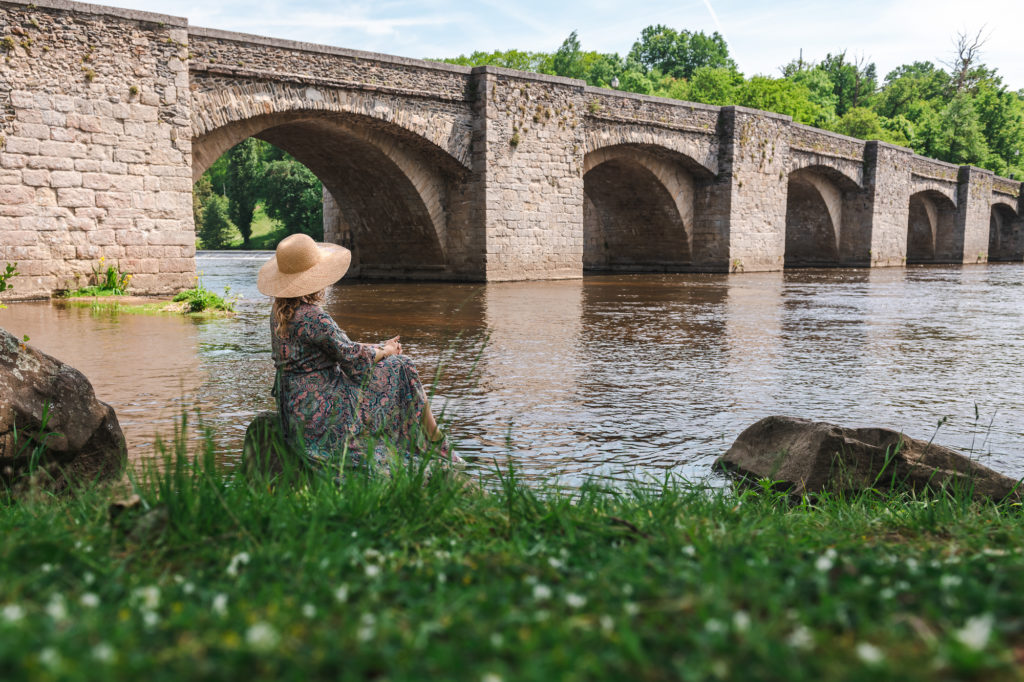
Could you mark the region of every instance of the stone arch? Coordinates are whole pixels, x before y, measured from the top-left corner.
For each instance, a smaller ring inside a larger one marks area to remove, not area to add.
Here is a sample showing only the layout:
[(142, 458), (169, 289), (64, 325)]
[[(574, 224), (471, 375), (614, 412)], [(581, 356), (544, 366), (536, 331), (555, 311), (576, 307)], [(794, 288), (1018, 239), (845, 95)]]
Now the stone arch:
[(850, 159), (833, 157), (794, 149), (789, 166), (790, 175), (797, 172), (813, 172), (827, 177), (839, 186), (846, 188), (861, 188), (863, 184), (863, 163)]
[(719, 152), (716, 136), (629, 124), (631, 125), (604, 125), (587, 129), (585, 137), (584, 152), (586, 156), (603, 149), (618, 148), (660, 149), (685, 158), (688, 165), (696, 165), (703, 171), (711, 175), (717, 175), (719, 170), (718, 162)]
[(654, 146), (616, 145), (593, 150), (584, 157), (584, 237), (583, 270), (627, 272), (684, 270), (692, 266), (697, 185), (710, 179), (711, 175), (704, 166), (691, 159)]
[(906, 259), (908, 264), (947, 263), (959, 262), (962, 258), (962, 236), (959, 246), (955, 227), (957, 209), (954, 203), (946, 194), (935, 189), (929, 189), (911, 194), (909, 210)]
[(988, 262), (1019, 262), (1024, 260), (1024, 218), (1020, 216), (1011, 202), (996, 200), (991, 207), (988, 256)]
[(784, 267), (829, 267), (854, 262), (859, 254), (857, 246), (865, 236), (855, 231), (857, 207), (854, 203), (859, 194), (859, 185), (845, 173), (828, 166), (806, 166), (791, 172), (788, 179), (785, 233)]
[(193, 172), (196, 178), (222, 153), (247, 137), (258, 137), (288, 152), (320, 178), (325, 187), (325, 239), (344, 244), (353, 250), (352, 275), (423, 278), (443, 277), (453, 275), (448, 252), (450, 212), (446, 210), (468, 174), (468, 140), (463, 150), (451, 120), (433, 124), (426, 118), (378, 106), (370, 109), (363, 94), (305, 88), (299, 93), (287, 92), (290, 86), (273, 87), (276, 97), (244, 87), (199, 93), (194, 100)]

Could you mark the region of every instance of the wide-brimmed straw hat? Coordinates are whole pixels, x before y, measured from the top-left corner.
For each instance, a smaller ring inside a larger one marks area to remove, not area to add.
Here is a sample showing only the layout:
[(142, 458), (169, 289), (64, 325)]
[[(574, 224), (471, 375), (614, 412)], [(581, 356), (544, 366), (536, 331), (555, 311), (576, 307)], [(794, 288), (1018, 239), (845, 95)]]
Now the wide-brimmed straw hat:
[(351, 252), (340, 245), (316, 242), (308, 235), (299, 233), (288, 236), (278, 244), (275, 255), (259, 269), (257, 283), (259, 291), (266, 295), (281, 298), (290, 298), (304, 296), (317, 292), (340, 279), (347, 271), (351, 262)]

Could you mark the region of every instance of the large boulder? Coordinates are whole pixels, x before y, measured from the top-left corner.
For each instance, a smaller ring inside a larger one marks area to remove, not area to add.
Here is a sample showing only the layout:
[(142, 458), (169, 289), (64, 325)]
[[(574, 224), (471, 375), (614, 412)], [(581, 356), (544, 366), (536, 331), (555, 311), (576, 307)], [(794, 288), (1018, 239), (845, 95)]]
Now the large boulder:
[(53, 357), (24, 344), (0, 327), (0, 487), (15, 488), (24, 483), (28, 473), (40, 474), (33, 479), (51, 489), (62, 490), (71, 481), (106, 479), (118, 476), (124, 468), (126, 450), (124, 437), (112, 407), (96, 398), (90, 382), (81, 372)]
[(714, 463), (714, 468), (746, 480), (767, 479), (778, 482), (795, 494), (827, 492), (853, 492), (866, 489), (907, 489), (919, 492), (952, 484), (963, 486), (975, 496), (998, 500), (1009, 497), (1021, 499), (1017, 481), (996, 472), (951, 449), (908, 437), (896, 431), (880, 428), (851, 429), (827, 423), (780, 416), (763, 418), (742, 432), (729, 450)]
[(288, 479), (303, 475), (308, 468), (302, 455), (289, 448), (284, 439), (280, 420), (276, 411), (265, 411), (257, 414), (248, 427), (245, 435), (241, 468), (246, 477), (251, 480), (274, 479), (283, 477)]

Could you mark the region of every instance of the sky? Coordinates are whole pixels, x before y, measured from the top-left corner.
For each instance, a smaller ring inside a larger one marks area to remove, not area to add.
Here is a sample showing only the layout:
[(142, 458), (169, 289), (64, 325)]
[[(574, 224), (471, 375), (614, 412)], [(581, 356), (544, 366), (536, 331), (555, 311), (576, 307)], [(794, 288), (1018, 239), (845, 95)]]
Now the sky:
[(987, 36), (981, 60), (998, 71), (1012, 90), (1024, 89), (1024, 0), (846, 0), (778, 0), (770, 3), (751, 0), (565, 0), (558, 2), (539, 0), (478, 0), (469, 3), (452, 0), (302, 0), (287, 2), (276, 0), (103, 0), (105, 4), (186, 17), (194, 25), (418, 58), (459, 56), (476, 50), (515, 49), (554, 52), (572, 30), (577, 30), (583, 49), (626, 54), (645, 26), (661, 23), (677, 29), (720, 31), (744, 75), (779, 75), (780, 67), (803, 53), (804, 60), (819, 61), (827, 54), (846, 50), (848, 55), (876, 63), (880, 78), (900, 64), (929, 60), (937, 63), (952, 58), (954, 40), (958, 32)]

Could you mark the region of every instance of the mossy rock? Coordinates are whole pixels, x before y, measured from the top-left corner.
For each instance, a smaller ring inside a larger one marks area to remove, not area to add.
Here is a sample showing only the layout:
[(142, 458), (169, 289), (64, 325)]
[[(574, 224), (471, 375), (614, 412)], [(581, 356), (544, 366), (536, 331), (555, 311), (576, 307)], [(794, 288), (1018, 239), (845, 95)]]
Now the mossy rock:
[(284, 478), (289, 479), (307, 473), (309, 469), (303, 456), (292, 449), (286, 444), (277, 412), (265, 411), (257, 414), (248, 427), (245, 436), (241, 466), (244, 474), (248, 480), (274, 480)]

